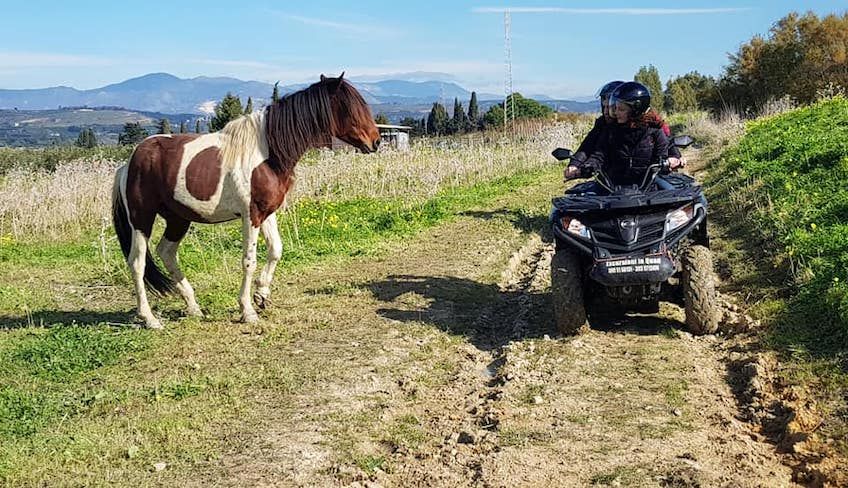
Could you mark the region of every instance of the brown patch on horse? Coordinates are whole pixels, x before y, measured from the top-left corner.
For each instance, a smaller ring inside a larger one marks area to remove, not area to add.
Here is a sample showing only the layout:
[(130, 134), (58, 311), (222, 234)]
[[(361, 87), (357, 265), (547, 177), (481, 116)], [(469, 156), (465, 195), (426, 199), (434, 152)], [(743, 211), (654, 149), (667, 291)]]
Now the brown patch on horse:
[(263, 221), (280, 207), (285, 200), (286, 195), (294, 183), (294, 174), (292, 170), (277, 172), (267, 160), (254, 169), (251, 176), (251, 188), (250, 219), (253, 227), (259, 227)]
[(196, 139), (199, 134), (181, 134), (168, 137), (154, 137), (142, 141), (133, 153), (128, 168), (127, 189), (126, 187), (128, 209), (132, 226), (149, 237), (157, 212), (167, 219), (177, 217), (192, 221), (207, 222), (193, 211), (173, 199), (180, 163), (182, 159), (184, 145)]
[(189, 193), (200, 201), (208, 200), (214, 195), (221, 177), (222, 164), (221, 166), (219, 147), (209, 147), (204, 149), (194, 156), (186, 168), (186, 187)]

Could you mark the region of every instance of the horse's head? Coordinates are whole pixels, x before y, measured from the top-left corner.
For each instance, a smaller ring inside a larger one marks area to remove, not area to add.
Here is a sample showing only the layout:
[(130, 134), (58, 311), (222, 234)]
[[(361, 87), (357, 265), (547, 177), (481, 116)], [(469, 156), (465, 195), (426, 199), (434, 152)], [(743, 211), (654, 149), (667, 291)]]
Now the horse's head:
[(380, 136), (369, 108), (364, 99), (352, 85), (343, 79), (344, 73), (337, 78), (331, 78), (321, 75), (319, 83), (325, 85), (329, 93), (334, 122), (333, 136), (355, 147), (364, 153), (375, 152), (380, 145)]

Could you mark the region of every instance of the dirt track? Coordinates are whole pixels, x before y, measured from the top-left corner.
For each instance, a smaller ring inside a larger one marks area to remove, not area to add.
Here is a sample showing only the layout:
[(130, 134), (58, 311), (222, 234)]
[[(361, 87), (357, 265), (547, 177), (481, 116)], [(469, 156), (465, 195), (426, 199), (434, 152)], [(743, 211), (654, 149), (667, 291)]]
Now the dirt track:
[[(265, 421), (227, 441), (231, 447), (222, 459), (192, 472), (190, 485), (506, 486), (792, 486), (792, 471), (781, 463), (774, 446), (743, 420), (742, 392), (734, 395), (739, 354), (732, 340), (714, 336), (695, 338), (682, 331), (682, 310), (672, 305), (663, 306), (660, 316), (632, 317), (622, 324), (604, 324), (576, 338), (559, 338), (553, 327), (547, 290), (551, 247), (531, 230), (544, 227), (544, 218), (525, 213), (521, 195), (503, 198), (492, 210), (474, 212), (374, 256), (333, 264), (292, 277), (275, 291), (274, 330), (293, 334), (281, 363), (309, 377), (310, 387), (292, 399), (269, 391), (259, 401)], [(556, 191), (553, 183), (539, 194)]]

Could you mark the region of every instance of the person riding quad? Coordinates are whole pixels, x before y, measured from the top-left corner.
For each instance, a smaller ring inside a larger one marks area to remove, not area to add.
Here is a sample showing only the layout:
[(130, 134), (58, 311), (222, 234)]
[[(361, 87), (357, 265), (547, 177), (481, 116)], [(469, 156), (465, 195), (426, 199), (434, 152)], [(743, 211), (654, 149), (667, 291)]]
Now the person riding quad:
[[(598, 93), (601, 103), (602, 115), (596, 119), (593, 127), (584, 139), (572, 158), (572, 164), (565, 169), (564, 178), (566, 180), (582, 177), (583, 173), (580, 168), (586, 167), (587, 159), (597, 150), (604, 150), (599, 145), (600, 140), (607, 141), (600, 135), (608, 128), (614, 128), (617, 124), (626, 123), (626, 118), (624, 122), (617, 120), (615, 105), (610, 103), (610, 98), (613, 92), (623, 85), (628, 85), (630, 91), (635, 84), (644, 89), (648, 96), (647, 103), (650, 104), (650, 92), (645, 86), (635, 82), (611, 81), (603, 86)], [(668, 124), (654, 112), (650, 111), (654, 116), (648, 118), (644, 121), (649, 127), (661, 129), (667, 139), (671, 133)], [(668, 159), (674, 169), (685, 165), (685, 160), (680, 153), (678, 148), (671, 144), (668, 150)], [(635, 95), (630, 93), (631, 98)], [(594, 163), (589, 163), (590, 167)]]
[(612, 92), (619, 86), (626, 82), (622, 81), (612, 81), (607, 83), (599, 89), (596, 97), (600, 99), (601, 107), (601, 116), (596, 119), (592, 128), (581, 143), (573, 157), (574, 158), (581, 161), (586, 159), (595, 150), (598, 138), (603, 130), (607, 125), (615, 122), (615, 117), (609, 112), (609, 98)]
[(572, 158), (571, 163), (566, 170), (566, 179), (586, 177), (599, 170), (603, 170), (615, 184), (631, 184), (638, 181), (644, 174), (644, 167), (667, 158), (671, 168), (675, 169), (681, 166), (681, 161), (670, 152), (673, 147), (663, 127), (666, 122), (650, 107), (651, 97), (650, 90), (639, 82), (626, 82), (615, 88), (609, 97), (609, 113), (615, 117), (615, 122), (605, 125), (597, 137), (594, 150), (583, 160)]

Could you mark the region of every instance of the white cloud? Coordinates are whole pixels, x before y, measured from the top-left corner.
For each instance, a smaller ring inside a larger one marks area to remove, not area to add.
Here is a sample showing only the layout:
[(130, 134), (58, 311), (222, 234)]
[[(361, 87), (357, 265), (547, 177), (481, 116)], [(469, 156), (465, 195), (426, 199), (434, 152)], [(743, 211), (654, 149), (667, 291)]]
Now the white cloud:
[(110, 59), (92, 56), (85, 56), (56, 53), (30, 52), (0, 51), (0, 68), (20, 68), (63, 67), (106, 66), (114, 63)]
[(215, 66), (238, 68), (270, 69), (278, 70), (279, 67), (268, 63), (256, 61), (234, 60), (203, 59), (202, 59), (191, 59), (187, 62), (192, 63)]
[(380, 24), (361, 22), (341, 22), (334, 20), (320, 18), (310, 17), (277, 11), (272, 11), (273, 15), (307, 25), (327, 28), (349, 34), (389, 37), (399, 34), (396, 30), (390, 29)]
[(629, 15), (668, 15), (734, 13), (749, 10), (751, 9), (746, 7), (732, 8), (578, 8), (556, 7), (478, 7), (471, 10), (475, 13), (503, 13), (507, 11), (514, 13), (557, 13), (580, 14), (606, 14)]

